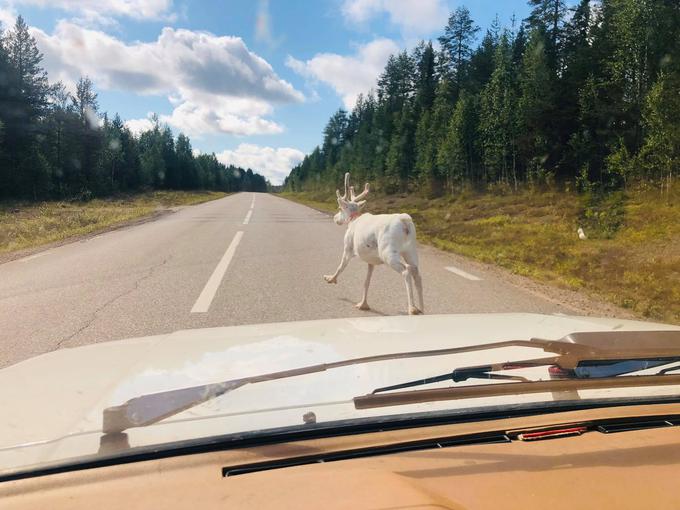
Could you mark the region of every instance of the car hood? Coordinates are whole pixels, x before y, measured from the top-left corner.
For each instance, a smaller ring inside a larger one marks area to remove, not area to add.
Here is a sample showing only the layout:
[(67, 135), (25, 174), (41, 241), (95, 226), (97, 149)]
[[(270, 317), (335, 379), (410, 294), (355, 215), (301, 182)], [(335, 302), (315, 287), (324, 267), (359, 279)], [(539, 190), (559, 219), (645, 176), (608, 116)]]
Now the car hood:
[[(358, 318), (267, 324), (179, 331), (169, 334), (102, 343), (51, 352), (0, 370), (0, 402), (3, 418), (0, 424), (0, 472), (39, 466), (99, 453), (103, 410), (140, 395), (357, 357), (405, 351), (437, 349), (505, 340), (537, 338), (558, 339), (572, 332), (587, 331), (680, 329), (673, 326), (625, 320), (534, 314), (473, 314)], [(371, 392), (374, 388), (449, 371), (456, 367), (536, 356), (536, 351), (521, 347), (413, 360), (401, 360), (352, 366), (327, 372), (245, 386), (172, 417), (153, 426), (128, 430), (130, 447), (302, 424), (304, 413), (314, 412), (318, 422), (390, 414), (547, 400), (545, 394), (420, 404), (384, 409), (355, 410), (351, 398)], [(599, 390), (597, 396), (614, 396), (611, 390)], [(636, 393), (628, 388), (625, 395)]]

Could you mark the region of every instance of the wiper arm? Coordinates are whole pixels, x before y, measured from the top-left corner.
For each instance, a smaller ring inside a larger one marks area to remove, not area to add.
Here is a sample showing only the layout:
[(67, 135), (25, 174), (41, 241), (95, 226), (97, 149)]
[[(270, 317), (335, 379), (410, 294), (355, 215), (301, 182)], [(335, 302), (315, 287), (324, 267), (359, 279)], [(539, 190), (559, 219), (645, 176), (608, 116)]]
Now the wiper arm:
[(295, 369), (230, 380), (222, 382), (148, 394), (133, 398), (120, 405), (103, 409), (103, 424), (102, 429), (104, 433), (119, 433), (129, 428), (147, 426), (172, 416), (245, 385), (321, 372), (347, 366), (399, 359), (441, 356), (507, 347), (522, 347), (541, 348), (546, 351), (553, 352), (557, 350), (574, 350), (582, 346), (562, 342), (539, 339), (513, 340), (451, 348), (433, 350), (405, 352), (348, 359), (336, 362), (312, 365)]
[[(676, 356), (680, 358), (680, 331), (617, 331), (582, 333), (573, 333), (558, 340), (548, 340), (533, 338), (529, 340), (512, 340), (444, 349), (404, 352), (356, 358), (304, 367), (186, 388), (144, 395), (133, 398), (123, 404), (103, 409), (103, 433), (118, 433), (133, 427), (148, 426), (245, 385), (321, 372), (342, 367), (390, 360), (439, 356), (511, 347), (525, 347), (541, 349), (559, 356), (538, 360), (529, 360), (525, 362), (558, 364), (565, 369), (574, 369), (582, 359), (627, 359)], [(539, 384), (519, 382), (511, 385)], [(493, 367), (507, 364), (487, 365)], [(669, 378), (677, 376), (657, 376)], [(499, 384), (492, 387), (504, 386)]]

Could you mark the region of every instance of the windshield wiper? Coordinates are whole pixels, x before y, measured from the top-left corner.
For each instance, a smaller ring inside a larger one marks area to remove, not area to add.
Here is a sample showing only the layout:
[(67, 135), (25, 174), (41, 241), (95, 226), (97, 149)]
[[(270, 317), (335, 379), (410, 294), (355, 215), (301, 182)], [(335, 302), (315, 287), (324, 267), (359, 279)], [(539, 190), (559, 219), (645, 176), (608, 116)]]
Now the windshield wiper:
[(477, 385), (441, 388), (390, 393), (370, 394), (353, 398), (356, 409), (364, 409), (439, 401), (486, 397), (516, 395), (584, 390), (634, 387), (674, 385), (680, 384), (680, 375), (653, 375), (643, 376), (610, 377), (586, 379), (542, 380), (537, 381), (484, 385)]
[[(560, 368), (560, 378), (570, 378), (583, 379), (612, 377), (648, 369), (672, 363), (680, 362), (680, 356), (674, 357), (634, 359), (623, 360), (613, 359), (582, 360), (573, 370), (565, 370), (557, 364), (552, 364), (553, 359), (547, 360), (531, 360), (490, 365), (458, 368), (449, 373), (411, 381), (375, 389), (372, 394), (382, 393), (395, 390), (447, 381), (460, 382), (469, 379), (475, 379), (514, 380), (524, 382), (532, 382), (524, 377), (492, 373), (497, 370), (510, 370), (549, 365)], [(656, 375), (661, 375), (674, 370), (680, 369), (680, 365), (659, 371)]]
[[(558, 355), (546, 358), (493, 364), (457, 370), (458, 374), (467, 378), (484, 375), (484, 378), (495, 379), (509, 377), (520, 382), (480, 386), (487, 389), (510, 385), (516, 391), (529, 386), (551, 383), (569, 383), (575, 381), (548, 381), (528, 382), (523, 378), (492, 373), (514, 367), (555, 365), (565, 370), (574, 370), (584, 360), (645, 360), (663, 358), (680, 358), (680, 331), (617, 331), (573, 333), (558, 340), (548, 340), (533, 338), (529, 340), (512, 340), (444, 349), (404, 352), (356, 358), (293, 369), (186, 388), (144, 395), (131, 399), (120, 405), (103, 409), (103, 432), (108, 434), (119, 433), (129, 428), (148, 426), (245, 385), (304, 375), (349, 366), (389, 360), (439, 356), (511, 347), (523, 347), (536, 348)], [(369, 395), (357, 398), (361, 404), (371, 408), (370, 399), (396, 397), (397, 393), (384, 395)], [(663, 378), (664, 383), (675, 384), (680, 383), (680, 376), (659, 375), (650, 377)], [(431, 390), (401, 392), (413, 394)], [(464, 390), (472, 386), (446, 389)], [(612, 378), (618, 381), (626, 378)], [(581, 383), (588, 381), (576, 380)]]

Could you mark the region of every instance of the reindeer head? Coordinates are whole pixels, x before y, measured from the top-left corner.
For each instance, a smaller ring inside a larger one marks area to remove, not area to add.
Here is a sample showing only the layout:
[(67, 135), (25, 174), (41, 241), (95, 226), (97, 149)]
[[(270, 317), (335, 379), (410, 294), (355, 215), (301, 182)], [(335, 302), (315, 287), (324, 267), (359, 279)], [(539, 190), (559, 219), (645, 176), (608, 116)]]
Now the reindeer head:
[[(344, 180), (344, 193), (341, 197), (339, 190), (336, 190), (338, 205), (340, 210), (334, 217), (335, 223), (339, 225), (347, 224), (358, 216), (362, 207), (365, 205), (366, 201), (362, 199), (369, 193), (369, 184), (366, 182), (364, 190), (361, 194), (357, 195), (354, 194), (354, 187), (349, 185), (350, 172), (346, 172)], [(350, 196), (349, 200), (347, 199), (348, 191), (349, 191)]]

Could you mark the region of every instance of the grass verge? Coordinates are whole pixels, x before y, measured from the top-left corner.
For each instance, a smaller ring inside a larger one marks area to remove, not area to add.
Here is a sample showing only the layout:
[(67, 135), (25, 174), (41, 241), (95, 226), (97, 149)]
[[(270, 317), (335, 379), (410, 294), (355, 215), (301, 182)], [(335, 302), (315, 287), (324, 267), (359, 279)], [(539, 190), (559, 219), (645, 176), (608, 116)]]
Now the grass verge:
[[(367, 210), (374, 213), (408, 212), (417, 224), (419, 240), (439, 248), (503, 267), (515, 273), (564, 288), (583, 291), (628, 309), (645, 318), (680, 324), (680, 185), (676, 185), (668, 194), (661, 195), (658, 190), (635, 190), (600, 196), (561, 192), (543, 192), (525, 191), (503, 194), (466, 194), (429, 200), (416, 195), (370, 196)], [(332, 194), (316, 192), (283, 193), (282, 196), (322, 210), (334, 211), (338, 208)], [(581, 225), (589, 239), (580, 240), (575, 232)]]
[(51, 201), (35, 203), (9, 202), (0, 202), (0, 254), (6, 254), (101, 231), (165, 211), (173, 207), (196, 204), (220, 198), (227, 194), (221, 192), (203, 191), (156, 191), (145, 193), (93, 200), (86, 202)]

